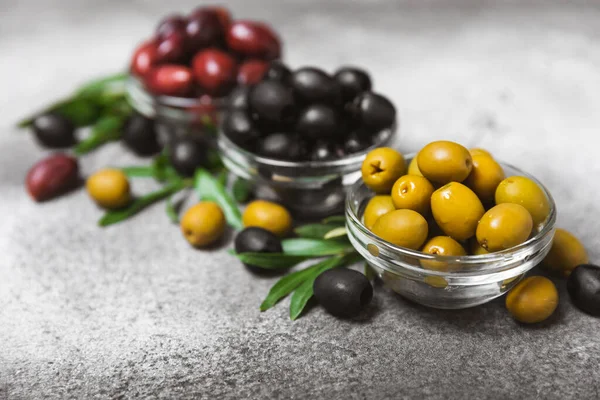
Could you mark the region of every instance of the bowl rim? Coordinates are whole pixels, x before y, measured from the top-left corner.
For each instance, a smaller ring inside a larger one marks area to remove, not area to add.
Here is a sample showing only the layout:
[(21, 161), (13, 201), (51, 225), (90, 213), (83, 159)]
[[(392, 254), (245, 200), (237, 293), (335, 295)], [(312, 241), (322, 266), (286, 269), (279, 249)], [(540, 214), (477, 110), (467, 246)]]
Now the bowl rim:
[[(549, 190), (536, 178), (523, 170), (501, 160), (495, 159), (503, 168), (507, 167), (518, 173), (505, 177), (518, 176), (524, 176), (534, 181), (542, 190), (548, 199), (550, 210), (541, 230), (524, 242), (512, 248), (487, 254), (458, 256), (429, 254), (421, 251), (398, 246), (383, 239), (373, 233), (362, 223), (361, 219), (354, 211), (351, 203), (353, 196), (361, 186), (366, 186), (360, 179), (350, 187), (346, 200), (345, 210), (346, 218), (358, 229), (378, 246), (382, 246), (392, 253), (402, 256), (407, 256), (418, 260), (435, 261), (440, 261), (448, 263), (477, 264), (483, 264), (503, 262), (540, 242), (555, 230), (555, 226), (557, 215), (556, 204)], [(427, 270), (428, 274), (442, 275), (465, 274), (467, 271), (443, 271)], [(506, 268), (500, 267), (489, 270), (474, 270), (470, 272), (479, 272), (490, 273), (496, 270), (502, 270)], [(405, 156), (405, 161), (410, 162), (418, 153), (411, 153)], [(402, 265), (402, 268), (424, 271), (422, 268)]]

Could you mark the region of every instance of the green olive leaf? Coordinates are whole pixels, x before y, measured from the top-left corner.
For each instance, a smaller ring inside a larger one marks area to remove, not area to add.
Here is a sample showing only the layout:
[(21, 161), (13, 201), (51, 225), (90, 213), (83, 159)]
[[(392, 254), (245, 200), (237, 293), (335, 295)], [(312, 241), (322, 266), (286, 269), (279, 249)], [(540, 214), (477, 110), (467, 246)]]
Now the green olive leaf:
[(121, 129), (125, 121), (124, 116), (120, 116), (108, 115), (110, 116), (105, 116), (99, 119), (93, 127), (90, 136), (76, 145), (74, 151), (76, 155), (81, 155), (86, 154), (106, 143), (118, 140), (121, 138)]
[(229, 173), (227, 169), (223, 168), (217, 175), (217, 181), (224, 187), (228, 186), (227, 185), (227, 184)]
[(347, 236), (347, 231), (345, 226), (341, 227), (338, 227), (328, 232), (324, 235), (324, 239), (328, 240)]
[(167, 199), (165, 209), (165, 211), (170, 220), (175, 224), (179, 224), (179, 215), (172, 201), (173, 195), (170, 195)]
[(331, 255), (335, 255), (348, 252), (353, 250), (353, 248), (349, 242), (345, 241), (317, 239), (296, 238), (292, 239), (287, 239), (282, 241), (283, 250), (286, 254), (310, 256), (311, 257), (315, 257)]
[(222, 184), (210, 174), (207, 170), (201, 168), (196, 171), (194, 179), (194, 186), (201, 200), (215, 201), (220, 206), (224, 213), (228, 224), (234, 228), (239, 230), (243, 229), (242, 215), (237, 205), (231, 196), (227, 191), (224, 185)]
[(364, 274), (369, 281), (373, 281), (378, 275), (374, 268), (367, 262), (365, 262), (364, 269)]
[(145, 166), (129, 166), (125, 167), (118, 168), (128, 177), (147, 177), (149, 178), (154, 177), (154, 171), (153, 167)]
[(339, 215), (337, 216), (331, 216), (326, 218), (322, 220), (322, 223), (326, 224), (333, 223), (345, 224), (346, 220), (345, 216), (343, 215)]
[(235, 199), (239, 203), (246, 203), (249, 199), (251, 195), (252, 187), (252, 183), (249, 181), (242, 178), (237, 178), (234, 182), (232, 188), (232, 193)]
[(79, 87), (79, 89), (75, 92), (75, 96), (80, 97), (92, 97), (109, 92), (113, 92), (119, 90), (124, 91), (124, 86), (128, 75), (125, 73), (119, 73), (95, 79), (90, 81)]
[(314, 239), (324, 239), (325, 235), (335, 229), (340, 227), (341, 225), (337, 223), (329, 223), (325, 224), (320, 223), (316, 224), (308, 224), (300, 226), (294, 229), (294, 232), (299, 236), (303, 238)]
[(269, 269), (277, 269), (288, 268), (298, 264), (310, 258), (309, 256), (297, 255), (293, 255), (281, 253), (240, 253), (234, 255), (238, 258), (244, 263), (245, 263), (262, 268)]
[(130, 205), (125, 208), (118, 210), (109, 211), (99, 220), (98, 224), (103, 227), (118, 223), (131, 217), (143, 210), (143, 209), (156, 202), (175, 193), (184, 187), (184, 182), (180, 180), (180, 181), (173, 182), (154, 192), (148, 194), (133, 201)]
[(206, 155), (206, 168), (212, 171), (224, 169), (224, 165), (220, 156), (217, 150), (213, 149), (208, 149)]

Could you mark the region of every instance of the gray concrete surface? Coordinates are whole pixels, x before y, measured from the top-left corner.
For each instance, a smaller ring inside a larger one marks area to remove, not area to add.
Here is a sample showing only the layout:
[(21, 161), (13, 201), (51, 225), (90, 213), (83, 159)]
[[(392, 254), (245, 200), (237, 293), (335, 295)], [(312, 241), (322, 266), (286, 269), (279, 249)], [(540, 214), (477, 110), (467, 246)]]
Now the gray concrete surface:
[[(152, 29), (157, 19), (170, 9), (189, 10), (197, 1), (127, 1), (3, 0), (0, 4), (0, 236), (0, 399), (75, 398), (402, 398), (454, 398), (591, 399), (600, 397), (600, 322), (572, 308), (560, 281), (560, 309), (551, 320), (533, 328), (514, 323), (499, 300), (468, 311), (437, 311), (410, 304), (382, 287), (377, 287), (373, 307), (357, 321), (338, 321), (317, 307), (294, 323), (287, 318), (288, 301), (263, 314), (257, 308), (274, 280), (253, 277), (222, 249), (206, 252), (192, 251), (158, 205), (128, 223), (101, 230), (94, 225), (100, 214), (82, 191), (43, 205), (32, 204), (21, 186), (28, 167), (43, 155), (26, 134), (13, 129), (14, 120), (72, 89), (78, 82), (125, 67), (132, 46)], [(559, 225), (580, 235), (594, 260), (600, 257), (597, 227), (600, 165), (597, 160), (600, 111), (600, 2), (391, 1), (241, 0), (230, 3), (236, 15), (272, 20), (286, 41), (286, 56), (292, 65), (317, 64), (330, 68), (344, 62), (365, 65), (372, 71), (377, 89), (393, 97), (402, 115), (400, 148), (408, 152), (433, 139), (446, 138), (488, 148), (501, 158), (535, 174), (553, 191), (560, 211)], [(126, 165), (137, 161), (115, 144), (82, 159), (86, 174), (105, 164)], [(136, 182), (138, 192), (149, 189)]]

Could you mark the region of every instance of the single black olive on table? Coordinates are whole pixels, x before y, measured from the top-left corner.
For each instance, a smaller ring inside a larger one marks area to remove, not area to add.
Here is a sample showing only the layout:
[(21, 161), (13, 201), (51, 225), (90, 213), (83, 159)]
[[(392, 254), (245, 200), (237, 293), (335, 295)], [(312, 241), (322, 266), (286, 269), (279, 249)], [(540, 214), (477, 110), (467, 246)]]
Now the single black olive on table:
[(194, 175), (196, 169), (204, 165), (207, 160), (207, 156), (206, 147), (198, 141), (187, 138), (176, 140), (169, 144), (169, 154), (172, 165), (179, 174), (189, 177)]
[(157, 135), (154, 124), (154, 120), (146, 117), (138, 113), (134, 113), (126, 122), (123, 131), (123, 141), (127, 147), (139, 156), (148, 156), (156, 153), (160, 151), (160, 146), (157, 139)]
[(252, 112), (256, 115), (257, 119), (262, 120), (268, 123), (283, 124), (289, 123), (295, 116), (295, 101), (291, 89), (276, 81), (266, 80), (257, 84), (250, 90), (249, 97), (249, 104)]
[(247, 110), (249, 106), (249, 102), (248, 99), (250, 87), (246, 85), (240, 85), (233, 90), (228, 97), (227, 104), (228, 108), (232, 110), (236, 110), (240, 109), (243, 110)]
[(325, 161), (335, 159), (336, 155), (335, 150), (332, 145), (325, 142), (317, 142), (312, 149), (310, 157), (312, 161)]
[(294, 89), (295, 94), (305, 103), (317, 103), (336, 104), (341, 98), (341, 87), (335, 80), (322, 70), (311, 67), (307, 67), (296, 70), (292, 75), (291, 80), (291, 84)]
[(63, 148), (72, 146), (76, 142), (75, 135), (75, 126), (70, 120), (63, 116), (55, 113), (48, 113), (35, 118), (32, 125), (35, 136), (41, 145), (48, 148)]
[(375, 93), (369, 92), (364, 92), (355, 99), (351, 107), (355, 118), (361, 125), (363, 127), (374, 132), (391, 127), (394, 123), (396, 118), (396, 110), (393, 104), (385, 97)]
[(363, 307), (367, 305), (371, 300), (373, 295), (373, 289), (368, 279), (361, 273), (350, 269), (342, 268), (335, 268), (325, 272), (318, 276), (314, 283), (313, 287), (315, 296), (321, 305), (330, 313), (336, 316), (345, 317), (350, 317), (358, 315)]
[(259, 131), (254, 127), (253, 122), (246, 112), (241, 110), (235, 110), (227, 113), (223, 121), (222, 126), (223, 131), (231, 141), (249, 150), (253, 148), (260, 135)]
[(276, 133), (277, 134), (272, 134), (259, 141), (258, 148), (259, 154), (266, 157), (283, 160), (298, 161), (305, 155), (305, 147), (303, 143), (300, 139), (293, 135), (288, 134)]
[(334, 74), (334, 79), (338, 82), (341, 87), (343, 100), (347, 102), (351, 101), (361, 93), (367, 91), (371, 90), (372, 85), (370, 77), (366, 71), (352, 67), (345, 67), (340, 69)]
[[(237, 254), (250, 252), (255, 253), (282, 253), (283, 251), (281, 240), (273, 233), (262, 228), (254, 227), (249, 227), (238, 233), (234, 241), (235, 250)], [(269, 270), (245, 263), (244, 264), (247, 268), (254, 272), (261, 273), (269, 272)]]
[(299, 115), (296, 127), (296, 132), (301, 135), (301, 137), (311, 140), (330, 140), (335, 138), (340, 133), (340, 125), (338, 113), (331, 107), (323, 104), (315, 104), (304, 109)]
[(280, 61), (272, 61), (269, 66), (268, 70), (265, 74), (265, 78), (269, 80), (273, 80), (281, 82), (285, 84), (289, 83), (292, 74), (289, 68)]
[(567, 290), (574, 305), (583, 311), (594, 316), (600, 316), (600, 267), (592, 264), (583, 264), (576, 267), (571, 273), (567, 282)]

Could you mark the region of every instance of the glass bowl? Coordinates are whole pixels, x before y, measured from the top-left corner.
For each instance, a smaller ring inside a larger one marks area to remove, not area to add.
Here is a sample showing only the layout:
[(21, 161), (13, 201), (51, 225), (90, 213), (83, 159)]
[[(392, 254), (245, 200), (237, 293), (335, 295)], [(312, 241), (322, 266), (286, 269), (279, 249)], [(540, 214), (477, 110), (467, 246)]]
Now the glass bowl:
[[(524, 275), (544, 258), (550, 249), (555, 230), (556, 208), (554, 201), (546, 188), (532, 176), (510, 165), (500, 162), (507, 176), (525, 176), (535, 181), (543, 190), (549, 201), (550, 213), (546, 220), (532, 237), (524, 243), (508, 250), (483, 255), (453, 256), (445, 256), (433, 255), (397, 246), (381, 239), (364, 226), (362, 219), (367, 202), (375, 194), (363, 184), (362, 180), (354, 184), (349, 190), (346, 203), (346, 214), (348, 237), (356, 249), (377, 272), (385, 284), (397, 293), (410, 300), (429, 307), (445, 309), (458, 309), (480, 305), (500, 296), (515, 286)], [(436, 262), (436, 270), (424, 269), (421, 265)], [(407, 157), (409, 162), (413, 157)]]
[(396, 125), (377, 134), (378, 142), (360, 152), (349, 155), (339, 159), (328, 161), (305, 161), (297, 162), (280, 160), (262, 157), (240, 147), (234, 143), (220, 130), (218, 137), (218, 147), (225, 165), (235, 176), (251, 181), (257, 198), (266, 199), (278, 202), (286, 207), (297, 216), (308, 218), (315, 218), (343, 212), (347, 189), (361, 177), (361, 165), (368, 152), (374, 148), (387, 145), (394, 139), (396, 132)]
[(215, 98), (204, 96), (197, 98), (189, 98), (166, 96), (157, 96), (147, 91), (142, 83), (137, 77), (129, 75), (126, 85), (127, 99), (135, 110), (149, 118), (154, 119), (159, 141), (163, 146), (174, 138), (189, 137), (200, 139), (216, 148), (216, 139), (217, 127), (222, 114), (226, 107), (227, 97)]

